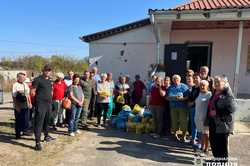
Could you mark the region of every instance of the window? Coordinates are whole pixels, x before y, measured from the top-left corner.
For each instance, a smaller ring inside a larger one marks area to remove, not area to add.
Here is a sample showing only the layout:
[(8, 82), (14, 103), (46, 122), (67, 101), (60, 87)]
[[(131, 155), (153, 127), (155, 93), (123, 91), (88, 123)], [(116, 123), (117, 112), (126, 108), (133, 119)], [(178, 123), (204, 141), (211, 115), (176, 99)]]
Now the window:
[(250, 44), (248, 44), (248, 48), (247, 57), (247, 73), (250, 73)]

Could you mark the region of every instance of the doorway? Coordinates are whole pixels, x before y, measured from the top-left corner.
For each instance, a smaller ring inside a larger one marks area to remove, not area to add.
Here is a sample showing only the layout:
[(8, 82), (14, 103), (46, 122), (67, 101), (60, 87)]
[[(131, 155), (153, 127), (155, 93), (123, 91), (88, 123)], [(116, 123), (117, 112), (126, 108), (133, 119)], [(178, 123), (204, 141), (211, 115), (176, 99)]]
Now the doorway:
[(202, 66), (208, 66), (210, 70), (211, 66), (212, 48), (212, 43), (186, 43), (184, 44), (170, 44), (165, 46), (165, 57), (164, 61), (165, 65), (165, 71), (167, 76), (171, 76), (174, 74), (179, 74), (185, 81), (185, 74), (187, 69), (191, 69), (195, 72), (199, 72), (199, 68)]
[(204, 44), (187, 44), (187, 49), (186, 64), (187, 62), (186, 67), (187, 69), (191, 69), (195, 72), (199, 72), (200, 67), (203, 66), (208, 66), (210, 70), (211, 66), (211, 55), (212, 43), (206, 43)]

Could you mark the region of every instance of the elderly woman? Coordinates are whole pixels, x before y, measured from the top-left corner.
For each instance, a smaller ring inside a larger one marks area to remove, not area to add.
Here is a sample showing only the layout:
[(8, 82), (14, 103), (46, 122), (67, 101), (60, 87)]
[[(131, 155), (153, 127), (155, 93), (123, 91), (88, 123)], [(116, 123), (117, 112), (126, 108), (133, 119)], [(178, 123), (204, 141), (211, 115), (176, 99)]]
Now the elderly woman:
[(106, 127), (106, 120), (109, 107), (109, 101), (110, 101), (109, 97), (111, 96), (110, 91), (110, 85), (108, 81), (107, 80), (107, 75), (106, 73), (102, 73), (101, 75), (101, 79), (97, 84), (97, 126), (99, 127), (101, 123), (102, 110), (103, 112), (103, 126)]
[(79, 134), (81, 133), (78, 129), (78, 123), (81, 113), (84, 100), (84, 94), (80, 85), (80, 77), (78, 74), (74, 74), (73, 79), (72, 85), (70, 87), (70, 98), (72, 103), (71, 108), (71, 116), (69, 122), (68, 131), (70, 136), (75, 136), (75, 134)]
[[(167, 98), (170, 102), (171, 122), (171, 130), (172, 134), (176, 134), (175, 135), (178, 140), (184, 141), (186, 140), (187, 128), (188, 117), (187, 106), (186, 100), (188, 99), (188, 86), (185, 84), (181, 83), (181, 77), (178, 75), (173, 75), (172, 79), (173, 83), (167, 90)], [(177, 131), (180, 129), (182, 132), (182, 137), (179, 138), (177, 134)]]
[(155, 133), (157, 134), (152, 136), (156, 138), (158, 138), (156, 137), (163, 136), (164, 118), (165, 105), (165, 101), (164, 96), (166, 95), (166, 91), (163, 86), (162, 83), (162, 78), (158, 77), (157, 77), (153, 86), (152, 86), (150, 98), (150, 103), (149, 103), (151, 111), (152, 111), (153, 116), (155, 124)]
[(235, 107), (234, 98), (230, 91), (226, 85), (226, 81), (223, 77), (217, 76), (216, 76), (214, 80), (215, 89), (214, 93), (211, 98), (208, 105), (208, 114), (210, 139), (210, 143), (213, 155), (216, 158), (228, 158), (228, 138), (233, 129), (233, 114), (235, 111)]
[(200, 151), (201, 149), (206, 155), (208, 152), (208, 126), (205, 125), (205, 121), (207, 114), (207, 109), (209, 100), (211, 96), (211, 92), (209, 90), (208, 92), (209, 86), (209, 82), (205, 80), (202, 80), (200, 83), (200, 92), (198, 97), (196, 98), (195, 103), (195, 111), (196, 109), (195, 116), (195, 123), (197, 130), (197, 131), (199, 134), (199, 142), (201, 145)]
[[(113, 114), (116, 115), (118, 115), (124, 105), (129, 105), (130, 103), (130, 98), (129, 94), (130, 90), (130, 87), (128, 83), (126, 83), (127, 79), (126, 76), (121, 76), (119, 79), (119, 81), (115, 87), (116, 95), (115, 109)], [(118, 99), (118, 98), (122, 99), (121, 101), (119, 100)]]
[(56, 79), (54, 83), (53, 84), (53, 118), (53, 129), (56, 130), (56, 125), (57, 125), (61, 127), (65, 127), (63, 125), (63, 122), (65, 118), (65, 110), (62, 106), (62, 102), (64, 98), (65, 92), (67, 88), (67, 86), (64, 80), (64, 74), (62, 73), (56, 73)]

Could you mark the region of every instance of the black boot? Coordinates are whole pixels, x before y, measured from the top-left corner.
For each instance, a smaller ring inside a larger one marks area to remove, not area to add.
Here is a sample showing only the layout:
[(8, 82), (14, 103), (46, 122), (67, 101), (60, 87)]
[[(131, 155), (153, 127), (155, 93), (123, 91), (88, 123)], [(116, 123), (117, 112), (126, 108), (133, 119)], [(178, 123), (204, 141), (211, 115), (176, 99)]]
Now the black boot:
[(41, 151), (42, 149), (41, 143), (39, 141), (37, 144), (36, 142), (35, 150), (37, 151)]

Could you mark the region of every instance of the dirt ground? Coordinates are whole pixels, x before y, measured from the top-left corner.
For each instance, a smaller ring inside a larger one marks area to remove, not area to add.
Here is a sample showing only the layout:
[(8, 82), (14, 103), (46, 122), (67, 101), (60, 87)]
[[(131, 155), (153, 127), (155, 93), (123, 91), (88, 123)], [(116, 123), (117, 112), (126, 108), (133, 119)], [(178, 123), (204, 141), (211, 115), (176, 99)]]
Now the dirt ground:
[[(61, 129), (58, 131), (50, 134), (57, 139), (49, 143), (42, 143), (44, 148), (42, 152), (36, 152), (34, 149), (34, 136), (26, 137), (20, 140), (15, 140), (13, 125), (14, 125), (14, 119), (11, 100), (5, 100), (5, 104), (0, 106), (0, 166), (25, 166), (34, 165), (45, 166), (43, 165), (52, 166), (56, 165), (61, 166), (75, 166), (73, 165), (82, 166), (145, 166), (186, 165), (193, 165), (194, 159), (193, 151), (190, 145), (174, 141), (170, 139), (168, 140), (154, 139), (148, 135), (139, 135), (132, 133), (127, 133), (122, 131), (111, 129), (99, 129), (92, 126), (90, 131), (82, 131), (82, 133), (73, 138), (68, 136), (65, 129)], [(230, 156), (239, 159), (239, 165), (249, 165), (250, 159), (250, 153), (249, 126), (241, 123), (236, 123), (237, 133), (230, 137)]]

